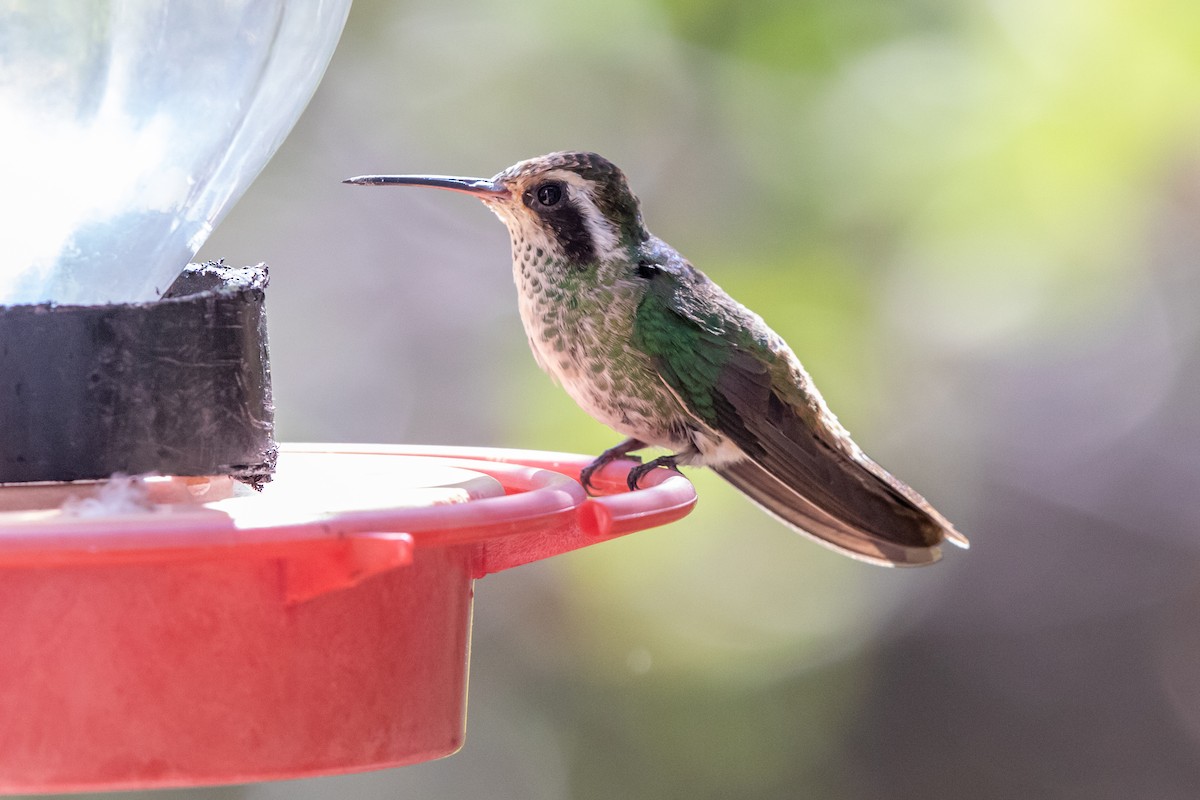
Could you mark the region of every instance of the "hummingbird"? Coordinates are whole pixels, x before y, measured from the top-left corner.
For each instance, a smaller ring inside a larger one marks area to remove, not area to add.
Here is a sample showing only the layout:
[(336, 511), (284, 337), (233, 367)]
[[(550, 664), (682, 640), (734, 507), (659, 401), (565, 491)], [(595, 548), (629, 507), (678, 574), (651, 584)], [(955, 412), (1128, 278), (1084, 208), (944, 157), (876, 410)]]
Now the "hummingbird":
[(473, 195), (493, 211), (508, 227), (520, 316), (535, 360), (589, 415), (628, 438), (605, 451), (580, 473), (580, 481), (590, 493), (595, 472), (615, 460), (652, 446), (668, 453), (633, 467), (626, 478), (631, 491), (649, 471), (659, 467), (708, 466), (788, 527), (857, 560), (885, 566), (917, 566), (938, 561), (943, 539), (965, 548), (969, 542), (919, 494), (866, 455), (832, 413), (793, 351), (757, 314), (743, 306), (644, 225), (640, 204), (621, 169), (598, 154), (585, 152), (557, 152), (516, 163), (489, 179), (427, 175), (365, 175), (343, 181), (360, 185), (432, 187)]

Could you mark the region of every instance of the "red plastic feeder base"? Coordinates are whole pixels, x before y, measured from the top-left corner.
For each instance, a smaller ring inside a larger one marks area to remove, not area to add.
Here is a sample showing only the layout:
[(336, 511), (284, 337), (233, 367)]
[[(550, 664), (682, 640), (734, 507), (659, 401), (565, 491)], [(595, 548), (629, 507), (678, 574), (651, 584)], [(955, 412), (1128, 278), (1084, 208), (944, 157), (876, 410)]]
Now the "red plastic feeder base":
[(659, 469), (647, 477), (648, 489), (622, 492), (627, 463), (612, 465), (599, 475), (600, 485), (620, 494), (589, 499), (576, 480), (588, 458), (560, 454), (482, 449), (318, 445), (283, 447), (276, 479), (259, 495), (227, 478), (153, 478), (103, 484), (9, 485), (0, 491), (0, 792), (31, 793), (181, 786), (283, 779), (403, 765), (449, 755), (463, 743), (473, 580), (483, 575), (679, 519), (695, 505), (695, 490), (680, 474)]

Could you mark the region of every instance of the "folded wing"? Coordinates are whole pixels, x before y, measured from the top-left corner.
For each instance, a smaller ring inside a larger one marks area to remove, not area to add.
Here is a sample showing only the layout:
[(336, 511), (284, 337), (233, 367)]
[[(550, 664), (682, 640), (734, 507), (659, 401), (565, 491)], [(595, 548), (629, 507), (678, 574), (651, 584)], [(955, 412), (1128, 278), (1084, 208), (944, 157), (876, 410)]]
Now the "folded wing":
[(660, 265), (637, 315), (638, 343), (652, 355), (660, 378), (700, 422), (734, 442), (747, 458), (711, 467), (781, 521), (827, 546), (861, 560), (884, 565), (920, 565), (937, 561), (944, 538), (966, 547), (966, 539), (920, 495), (863, 454), (831, 416), (807, 375), (778, 339), (756, 318), (684, 261)]

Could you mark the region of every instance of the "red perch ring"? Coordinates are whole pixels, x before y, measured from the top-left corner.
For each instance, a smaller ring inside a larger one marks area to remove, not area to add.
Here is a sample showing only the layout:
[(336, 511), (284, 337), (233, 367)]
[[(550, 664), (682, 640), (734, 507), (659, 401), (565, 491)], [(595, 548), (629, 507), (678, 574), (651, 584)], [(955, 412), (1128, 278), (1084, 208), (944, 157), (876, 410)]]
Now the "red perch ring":
[(473, 581), (487, 574), (680, 519), (697, 500), (691, 484), (675, 471), (654, 470), (640, 492), (623, 492), (629, 461), (607, 466), (596, 483), (613, 495), (589, 498), (576, 479), (589, 458), (563, 454), (490, 449), (359, 445), (295, 445), (282, 447), (276, 480), (259, 495), (228, 478), (145, 478), (104, 483), (0, 486), (0, 791), (8, 794), (186, 786), (295, 778), (409, 764), (452, 754), (463, 744)]

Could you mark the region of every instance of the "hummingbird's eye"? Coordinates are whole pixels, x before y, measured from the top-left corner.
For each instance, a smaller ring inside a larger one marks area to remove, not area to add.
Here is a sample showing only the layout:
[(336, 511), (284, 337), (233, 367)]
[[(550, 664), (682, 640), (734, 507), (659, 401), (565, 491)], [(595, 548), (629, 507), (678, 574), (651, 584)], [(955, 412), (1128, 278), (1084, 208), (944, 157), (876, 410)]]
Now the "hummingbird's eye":
[(552, 207), (562, 200), (563, 192), (561, 184), (554, 182), (546, 182), (539, 185), (536, 190), (536, 197), (539, 204), (544, 207)]

